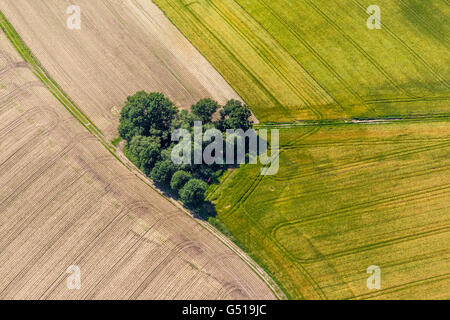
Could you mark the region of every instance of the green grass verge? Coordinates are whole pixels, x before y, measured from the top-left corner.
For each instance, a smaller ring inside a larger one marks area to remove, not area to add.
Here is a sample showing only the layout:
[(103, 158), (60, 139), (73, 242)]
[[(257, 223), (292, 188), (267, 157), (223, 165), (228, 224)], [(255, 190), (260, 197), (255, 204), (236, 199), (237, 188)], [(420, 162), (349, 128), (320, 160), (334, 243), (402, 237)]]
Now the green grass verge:
[(122, 140), (122, 138), (120, 137), (118, 137), (116, 138), (111, 141), (112, 145), (114, 145), (116, 148)]

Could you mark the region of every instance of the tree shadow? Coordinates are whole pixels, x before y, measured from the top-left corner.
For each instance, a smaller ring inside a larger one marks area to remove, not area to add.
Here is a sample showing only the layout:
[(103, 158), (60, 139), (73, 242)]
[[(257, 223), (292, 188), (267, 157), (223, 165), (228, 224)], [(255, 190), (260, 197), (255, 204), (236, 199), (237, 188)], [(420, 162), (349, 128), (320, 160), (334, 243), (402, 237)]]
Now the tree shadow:
[[(210, 201), (205, 201), (199, 206), (189, 206), (181, 202), (181, 204), (184, 208), (188, 210), (193, 214), (194, 218), (205, 221), (208, 221), (210, 217), (216, 218), (217, 212), (214, 204)], [(180, 201), (179, 195), (169, 187), (163, 184), (154, 183), (157, 188), (161, 194), (167, 198), (172, 199), (176, 201)]]
[(187, 208), (193, 212), (195, 218), (200, 220), (207, 221), (208, 221), (210, 217), (216, 218), (215, 217), (217, 216), (217, 212), (215, 206), (212, 202), (208, 201), (205, 201), (202, 205), (196, 208), (192, 208), (188, 207)]

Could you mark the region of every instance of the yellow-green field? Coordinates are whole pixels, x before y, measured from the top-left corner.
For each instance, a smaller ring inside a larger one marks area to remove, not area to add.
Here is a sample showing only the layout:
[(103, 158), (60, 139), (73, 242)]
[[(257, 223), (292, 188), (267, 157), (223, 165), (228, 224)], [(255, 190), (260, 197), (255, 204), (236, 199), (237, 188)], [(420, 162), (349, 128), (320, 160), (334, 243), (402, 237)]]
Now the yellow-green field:
[[(450, 298), (450, 251), (448, 245), (450, 241), (450, 137), (449, 122), (412, 123), (399, 124), (345, 125), (284, 129), (280, 131), (281, 152), (279, 174), (272, 176), (261, 177), (257, 166), (247, 165), (229, 175), (210, 198), (216, 201), (219, 219), (231, 232), (279, 281), (291, 298), (318, 298), (339, 299), (362, 298)], [(368, 290), (366, 268), (371, 265), (380, 266), (382, 274), (382, 291)]]
[[(382, 30), (368, 30), (366, 8), (374, 2), (367, 0), (321, 1), (317, 0), (153, 0), (217, 69), (249, 105), (264, 127), (265, 122), (291, 122), (290, 128), (280, 125), (280, 170), (277, 175), (262, 177), (258, 166), (246, 165), (226, 175), (220, 185), (211, 191), (209, 198), (216, 203), (217, 219), (252, 256), (274, 276), (291, 299), (363, 299), (450, 298), (450, 169), (450, 84), (449, 28), (450, 8), (447, 0), (386, 0), (379, 3), (382, 11)], [(404, 119), (387, 123), (356, 123), (338, 121), (295, 124), (295, 120), (336, 120), (353, 118), (379, 119), (386, 118)], [(381, 268), (381, 290), (368, 290), (366, 269), (373, 264)]]
[(448, 102), (450, 95), (448, 79), (450, 75), (449, 39), (450, 27), (447, 23), (450, 17), (450, 8), (447, 0), (386, 0), (379, 4), (382, 10), (382, 30), (368, 30), (366, 8), (374, 2), (370, 0), (349, 0), (329, 1), (307, 0), (154, 0), (174, 23), (205, 56), (238, 92), (249, 105), (260, 121), (286, 121), (310, 119), (362, 118), (449, 115)]

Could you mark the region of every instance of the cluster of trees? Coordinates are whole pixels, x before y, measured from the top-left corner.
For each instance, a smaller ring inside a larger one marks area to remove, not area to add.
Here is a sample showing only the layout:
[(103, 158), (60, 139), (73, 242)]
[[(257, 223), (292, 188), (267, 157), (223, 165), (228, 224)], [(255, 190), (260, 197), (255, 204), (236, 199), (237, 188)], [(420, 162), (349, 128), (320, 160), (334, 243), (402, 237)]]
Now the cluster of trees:
[[(224, 106), (220, 106), (218, 102), (208, 98), (199, 101), (191, 107), (191, 113), (185, 110), (179, 111), (170, 100), (161, 93), (148, 93), (141, 91), (128, 98), (121, 112), (119, 131), (120, 137), (127, 142), (124, 150), (127, 157), (158, 185), (164, 189), (176, 195), (188, 206), (194, 208), (201, 206), (205, 199), (205, 193), (209, 183), (216, 181), (226, 168), (226, 164), (189, 164), (175, 165), (171, 159), (171, 152), (174, 144), (171, 140), (171, 133), (177, 129), (186, 129), (192, 132), (194, 121), (202, 121), (204, 130), (215, 128), (224, 132), (228, 129), (241, 129), (246, 130), (250, 128), (252, 124), (250, 120), (251, 113), (247, 105), (235, 100), (228, 101)], [(219, 117), (213, 117), (219, 111)]]

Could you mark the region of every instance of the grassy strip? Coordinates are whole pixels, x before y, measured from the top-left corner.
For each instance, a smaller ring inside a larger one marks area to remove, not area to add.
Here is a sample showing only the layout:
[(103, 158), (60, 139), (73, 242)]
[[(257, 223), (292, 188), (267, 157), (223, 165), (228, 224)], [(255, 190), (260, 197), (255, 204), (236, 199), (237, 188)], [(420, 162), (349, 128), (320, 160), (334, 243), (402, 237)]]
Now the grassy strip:
[(116, 148), (122, 140), (122, 138), (120, 137), (118, 137), (114, 139), (110, 142), (115, 146)]

